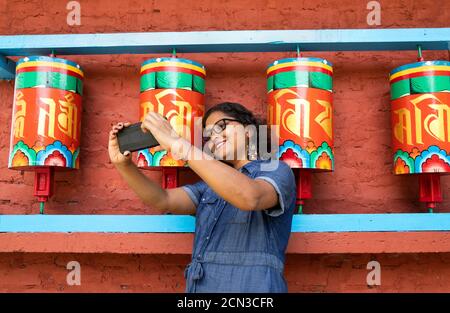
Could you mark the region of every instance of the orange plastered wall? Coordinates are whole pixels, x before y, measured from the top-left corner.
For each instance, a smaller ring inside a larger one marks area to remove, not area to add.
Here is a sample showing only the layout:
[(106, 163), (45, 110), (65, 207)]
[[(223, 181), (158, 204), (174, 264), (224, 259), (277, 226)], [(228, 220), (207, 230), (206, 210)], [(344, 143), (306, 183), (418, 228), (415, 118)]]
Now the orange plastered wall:
[[(67, 0), (37, 1), (0, 0), (0, 35), (67, 33), (179, 31), (216, 30), (367, 28), (450, 27), (450, 1), (396, 1), (381, 1), (381, 26), (367, 26), (367, 1), (331, 0), (305, 1), (246, 0), (218, 1), (156, 1), (131, 1), (81, 0), (81, 26), (67, 25)], [(418, 204), (418, 183), (415, 177), (396, 177), (392, 173), (391, 131), (388, 74), (393, 68), (416, 60), (416, 52), (316, 52), (303, 55), (326, 58), (334, 64), (334, 133), (336, 169), (334, 173), (315, 174), (313, 180), (313, 200), (306, 201), (304, 213), (373, 213), (426, 211)], [(111, 122), (139, 120), (139, 71), (141, 62), (157, 55), (107, 55), (103, 56), (61, 56), (79, 63), (85, 72), (80, 163), (80, 170), (55, 174), (56, 192), (46, 206), (46, 214), (156, 214), (156, 210), (144, 205), (128, 187), (110, 163), (107, 152), (107, 141)], [(131, 290), (154, 291), (182, 291), (184, 284), (182, 273), (188, 258), (184, 256), (137, 256), (93, 255), (1, 254), (0, 259), (0, 277), (7, 277), (6, 283), (0, 282), (0, 290), (36, 289), (58, 291), (59, 270), (65, 271), (66, 258), (79, 258), (89, 264), (92, 285), (87, 284), (81, 290), (123, 290), (122, 284), (135, 286)], [(266, 65), (277, 59), (296, 55), (292, 53), (179, 54), (206, 65), (206, 108), (222, 101), (240, 102), (260, 116), (266, 117)], [(297, 255), (288, 257), (287, 274), (290, 290), (329, 291), (366, 290), (365, 277), (359, 278), (371, 256), (311, 256)], [(39, 206), (33, 194), (34, 174), (7, 169), (14, 82), (0, 81), (0, 120), (2, 124), (0, 139), (0, 214), (36, 214)], [(414, 278), (407, 278), (408, 271), (416, 271), (432, 264), (441, 277), (449, 280), (448, 256), (410, 255), (406, 256), (379, 256), (394, 264), (389, 273), (392, 284), (385, 285), (384, 290), (410, 291), (420, 289), (415, 281), (424, 281), (426, 291), (443, 290), (438, 281), (417, 273)], [(439, 207), (439, 212), (450, 212), (450, 178), (442, 177), (442, 188), (445, 201)], [(425, 60), (448, 59), (447, 51), (431, 52), (424, 51)], [(197, 177), (188, 173), (181, 176), (181, 184), (195, 181)], [(145, 172), (151, 179), (160, 180), (159, 172)], [(30, 283), (20, 275), (30, 275)]]

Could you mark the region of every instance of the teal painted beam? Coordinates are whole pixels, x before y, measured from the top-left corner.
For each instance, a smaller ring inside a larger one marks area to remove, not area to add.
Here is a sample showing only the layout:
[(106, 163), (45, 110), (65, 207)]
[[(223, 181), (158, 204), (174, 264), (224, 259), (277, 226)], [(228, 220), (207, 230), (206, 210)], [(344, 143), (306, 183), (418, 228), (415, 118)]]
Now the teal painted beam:
[[(195, 231), (195, 217), (187, 215), (0, 215), (0, 232), (91, 232), (122, 233), (189, 233)], [(450, 213), (423, 213), (401, 214), (310, 214), (294, 215), (292, 226), (292, 232), (397, 232), (420, 231), (450, 231)]]
[(292, 227), (292, 232), (392, 232), (423, 231), (450, 231), (450, 213), (398, 213), (394, 214), (309, 214), (295, 215), (293, 220)]
[[(396, 50), (417, 50), (417, 45), (421, 45), (422, 50), (450, 50), (450, 28), (395, 28), (393, 29), (336, 29), (314, 30), (256, 30), (222, 31), (176, 32), (107, 33), (79, 34), (7, 35), (0, 36), (0, 56), (17, 56), (48, 55), (52, 53), (59, 55), (116, 54), (141, 54), (160, 53), (169, 54), (175, 49), (179, 53), (220, 52), (281, 52), (290, 51), (295, 52), (298, 46), (301, 51), (367, 51)], [(0, 61), (0, 79), (14, 79), (14, 68), (11, 61), (4, 58)]]
[(116, 232), (121, 233), (144, 233), (151, 232), (160, 233), (193, 232), (195, 227), (195, 217), (187, 215), (43, 215), (39, 214), (37, 215), (0, 215), (0, 232), (105, 232), (112, 233)]
[(9, 80), (13, 80), (15, 77), (15, 73), (16, 63), (12, 60), (4, 57), (0, 55), (0, 79)]
[(336, 29), (314, 30), (257, 30), (223, 31), (173, 32), (110, 33), (76, 34), (24, 35), (8, 35), (0, 36), (0, 54), (5, 56), (48, 55), (53, 51), (58, 55), (101, 54), (137, 54), (160, 53), (170, 54), (174, 48), (179, 53), (220, 52), (253, 52), (296, 51), (298, 44), (301, 51), (364, 51), (387, 50), (416, 50), (419, 43), (423, 50), (450, 50), (450, 28), (392, 28), (390, 29)]

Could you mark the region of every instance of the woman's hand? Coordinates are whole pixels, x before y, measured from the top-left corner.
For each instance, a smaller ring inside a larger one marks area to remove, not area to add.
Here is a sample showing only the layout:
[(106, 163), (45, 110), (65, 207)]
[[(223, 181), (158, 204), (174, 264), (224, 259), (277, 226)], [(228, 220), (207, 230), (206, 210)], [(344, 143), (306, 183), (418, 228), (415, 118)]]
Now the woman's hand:
[[(139, 169), (131, 160), (131, 151), (126, 151), (122, 154), (119, 149), (117, 134), (119, 130), (130, 125), (129, 122), (114, 124), (109, 134), (109, 139), (108, 150), (111, 161), (116, 167), (118, 171), (130, 187), (139, 197), (144, 203), (161, 210), (164, 212), (169, 212), (177, 214), (195, 214), (196, 206), (184, 189), (180, 187), (166, 190), (162, 189), (159, 183), (152, 181), (142, 173)], [(154, 128), (152, 121), (149, 127), (158, 141), (167, 145), (167, 143), (164, 139), (169, 125), (165, 125), (162, 132)], [(156, 123), (159, 127), (162, 125)]]
[(149, 131), (151, 132), (160, 145), (160, 149), (166, 150), (172, 153), (172, 155), (180, 159), (185, 158), (191, 146), (189, 142), (178, 135), (171, 125), (168, 120), (163, 117), (162, 115), (155, 112), (149, 112), (144, 118), (142, 122), (141, 127), (144, 132)]
[(118, 139), (117, 138), (117, 134), (119, 130), (130, 125), (130, 122), (120, 122), (114, 125), (113, 125), (111, 130), (109, 134), (109, 140), (108, 149), (109, 155), (111, 162), (115, 165), (127, 165), (131, 164), (131, 155), (130, 151), (126, 151), (122, 154), (119, 149)]

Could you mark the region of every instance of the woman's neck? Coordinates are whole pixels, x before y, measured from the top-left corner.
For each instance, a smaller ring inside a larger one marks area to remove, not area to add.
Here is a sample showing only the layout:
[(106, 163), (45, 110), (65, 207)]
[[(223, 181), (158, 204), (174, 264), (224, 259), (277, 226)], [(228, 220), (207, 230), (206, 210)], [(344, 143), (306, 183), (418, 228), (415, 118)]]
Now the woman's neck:
[(247, 159), (243, 160), (237, 160), (232, 163), (232, 165), (235, 169), (239, 169), (245, 165), (246, 164), (252, 161), (249, 160)]

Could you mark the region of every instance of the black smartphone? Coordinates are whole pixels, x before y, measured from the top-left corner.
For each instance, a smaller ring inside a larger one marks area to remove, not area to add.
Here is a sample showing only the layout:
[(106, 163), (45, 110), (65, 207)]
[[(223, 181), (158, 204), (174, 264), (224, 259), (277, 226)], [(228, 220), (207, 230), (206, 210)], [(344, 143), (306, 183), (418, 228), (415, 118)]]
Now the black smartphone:
[(159, 144), (153, 135), (149, 131), (143, 132), (141, 128), (141, 122), (139, 122), (122, 128), (117, 134), (119, 146), (119, 149), (122, 154), (126, 151), (134, 152), (135, 151), (149, 148), (160, 145)]

